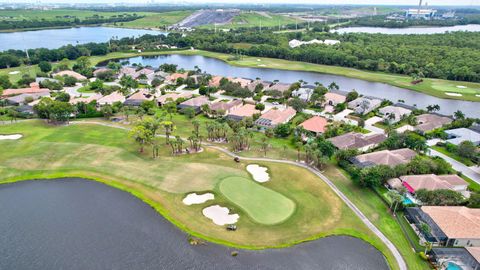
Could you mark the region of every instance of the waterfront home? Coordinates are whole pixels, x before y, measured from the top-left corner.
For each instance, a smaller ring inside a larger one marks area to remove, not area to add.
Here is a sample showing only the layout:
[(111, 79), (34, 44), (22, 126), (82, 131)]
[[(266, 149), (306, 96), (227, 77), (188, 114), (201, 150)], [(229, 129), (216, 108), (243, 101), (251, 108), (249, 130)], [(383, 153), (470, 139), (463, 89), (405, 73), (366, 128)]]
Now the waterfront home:
[(465, 197), (469, 197), (469, 194), (467, 190), (469, 184), (464, 180), (460, 177), (456, 175), (442, 175), (428, 174), (426, 175), (411, 175), (401, 176), (398, 178), (402, 184), (411, 194), (415, 194), (419, 190), (424, 189), (429, 191), (442, 190), (451, 190), (456, 191), (460, 193)]
[(261, 84), (263, 87), (262, 91), (263, 90), (267, 89), (272, 83), (273, 82), (258, 80), (256, 80), (247, 85), (247, 87), (250, 91), (254, 92), (257, 86)]
[(298, 126), (302, 127), (305, 130), (310, 132), (316, 135), (317, 136), (323, 134), (326, 130), (326, 128), (328, 124), (328, 120), (322, 117), (318, 116), (315, 116), (305, 121)]
[(40, 88), (40, 85), (37, 83), (31, 83), (29, 88), (9, 89), (7, 89), (3, 90), (2, 95), (2, 97), (6, 97), (11, 96), (23, 94), (33, 94), (48, 93), (51, 91), (47, 88)]
[(352, 109), (358, 114), (362, 115), (367, 114), (381, 106), (382, 100), (372, 97), (360, 97), (348, 103), (348, 107)]
[(280, 124), (284, 124), (289, 122), (289, 121), (295, 117), (296, 113), (294, 109), (290, 107), (280, 109), (278, 108), (273, 108), (269, 110), (265, 113), (261, 115), (259, 119), (255, 121), (255, 124), (261, 127), (268, 128), (273, 128)]
[(125, 96), (121, 93), (117, 91), (115, 91), (110, 94), (103, 97), (97, 100), (97, 104), (100, 105), (111, 105), (114, 103), (118, 102), (122, 103), (126, 100)]
[(359, 155), (355, 157), (351, 160), (354, 165), (361, 168), (370, 167), (380, 165), (385, 165), (393, 168), (401, 164), (406, 164), (416, 156), (416, 152), (412, 150), (407, 148), (395, 150), (386, 150), (375, 152)]
[(98, 77), (98, 75), (103, 73), (110, 72), (114, 72), (115, 74), (114, 70), (110, 69), (111, 68), (102, 67), (101, 68), (97, 68), (93, 73), (94, 78), (95, 77)]
[(184, 92), (180, 93), (169, 93), (160, 96), (156, 99), (159, 106), (162, 106), (170, 102), (174, 102), (178, 100), (179, 99), (188, 99), (192, 97), (194, 95), (190, 92)]
[(266, 91), (278, 91), (282, 93), (289, 90), (291, 85), (292, 84), (282, 83), (273, 83), (265, 89), (263, 90)]
[(188, 77), (188, 73), (186, 72), (184, 73), (173, 73), (169, 75), (166, 79), (166, 81), (170, 82), (172, 84), (176, 84), (176, 83), (179, 78), (186, 79)]
[(142, 103), (146, 101), (150, 101), (154, 100), (154, 96), (147, 90), (145, 89), (141, 89), (139, 90), (127, 98), (124, 103), (125, 106), (140, 106)]
[(343, 91), (329, 91), (324, 95), (325, 99), (324, 105), (336, 106), (337, 105), (343, 103), (345, 103), (347, 98), (348, 93)]
[(92, 95), (87, 97), (79, 97), (71, 98), (69, 102), (70, 104), (75, 105), (75, 104), (83, 102), (83, 103), (87, 104), (93, 101), (97, 101), (103, 97), (102, 95), (97, 93), (97, 94)]
[(447, 142), (455, 145), (459, 145), (460, 144), (464, 141), (469, 141), (476, 145), (480, 145), (480, 132), (473, 129), (463, 128), (456, 128), (458, 129), (446, 130), (445, 131), (449, 138)]
[(194, 110), (197, 114), (201, 112), (201, 107), (204, 105), (208, 105), (210, 102), (208, 97), (204, 96), (200, 96), (193, 98), (183, 102), (178, 105), (177, 108), (180, 110), (184, 110), (188, 108), (193, 108)]
[(213, 87), (219, 87), (220, 85), (220, 81), (225, 77), (221, 76), (212, 76), (212, 77), (209, 82), (208, 86)]
[(243, 119), (248, 117), (252, 118), (255, 114), (260, 114), (261, 112), (255, 108), (255, 105), (249, 104), (244, 104), (244, 105), (232, 108), (228, 114), (227, 117), (232, 120), (239, 121), (243, 120)]
[(292, 97), (296, 97), (304, 101), (308, 102), (310, 99), (314, 91), (315, 87), (316, 86), (310, 85), (306, 85), (296, 90), (292, 91)]
[(17, 106), (21, 105), (26, 103), (27, 100), (33, 101), (38, 100), (43, 97), (45, 97), (50, 96), (49, 92), (41, 92), (37, 93), (33, 93), (29, 94), (29, 93), (17, 95), (15, 96), (8, 97), (4, 100), (6, 101), (8, 105)]
[(416, 116), (417, 126), (416, 124), (415, 129), (423, 133), (428, 132), (441, 127), (447, 124), (450, 124), (453, 120), (450, 118), (443, 116), (435, 114), (421, 114), (423, 115)]
[(398, 106), (387, 106), (380, 109), (379, 112), (383, 117), (384, 121), (386, 121), (393, 124), (398, 122), (404, 118), (405, 117), (409, 116), (412, 112), (411, 110)]
[(350, 132), (345, 134), (328, 139), (331, 143), (339, 149), (342, 150), (352, 149), (356, 149), (363, 152), (376, 147), (388, 138), (383, 134), (379, 134), (367, 135), (359, 133), (354, 132)]
[(228, 114), (233, 110), (243, 105), (243, 102), (240, 100), (234, 100), (227, 102), (221, 101), (210, 104), (210, 107), (211, 115), (220, 116), (224, 116)]
[(252, 84), (252, 80), (247, 78), (243, 78), (237, 77), (229, 80), (233, 83), (237, 83), (240, 84), (241, 87), (246, 88), (251, 82)]
[(53, 74), (52, 77), (61, 76), (59, 77), (67, 76), (72, 77), (79, 81), (82, 81), (87, 79), (88, 78), (74, 71), (70, 70), (65, 70)]
[[(407, 220), (414, 226), (424, 239), (438, 246), (455, 247), (480, 247), (480, 209), (474, 209), (461, 206), (423, 206), (420, 208), (406, 208), (406, 214)], [(429, 228), (429, 230), (422, 229), (426, 224)]]
[(447, 269), (469, 269), (476, 270), (480, 269), (480, 247), (451, 248), (445, 247), (434, 247), (429, 253), (431, 262), (439, 268), (436, 269), (441, 269), (447, 265)]

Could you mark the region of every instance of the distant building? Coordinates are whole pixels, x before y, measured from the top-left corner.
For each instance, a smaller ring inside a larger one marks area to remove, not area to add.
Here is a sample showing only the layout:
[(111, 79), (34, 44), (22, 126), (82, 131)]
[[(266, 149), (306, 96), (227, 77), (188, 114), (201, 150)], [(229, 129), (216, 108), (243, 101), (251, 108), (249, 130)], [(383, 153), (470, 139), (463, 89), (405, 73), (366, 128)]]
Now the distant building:
[(429, 20), (434, 18), (436, 14), (437, 10), (431, 9), (422, 9), (417, 8), (413, 9), (408, 9), (406, 12), (405, 17), (408, 19), (422, 19)]
[(293, 91), (292, 93), (292, 97), (296, 97), (304, 101), (308, 102), (314, 92), (315, 86), (311, 85), (305, 85), (298, 89)]
[(213, 115), (219, 116), (223, 116), (228, 114), (233, 110), (243, 105), (243, 102), (240, 100), (231, 100), (233, 101), (225, 102), (221, 101), (210, 104), (210, 110)]
[(122, 103), (126, 100), (125, 96), (121, 93), (117, 91), (115, 92), (114, 92), (97, 100), (97, 104), (100, 105), (111, 105), (114, 103), (118, 102)]
[(67, 76), (72, 77), (79, 81), (82, 81), (87, 79), (88, 78), (74, 71), (69, 70), (65, 70), (56, 73), (52, 75), (54, 77), (59, 76), (64, 77), (62, 76)]
[(423, 189), (430, 191), (441, 190), (451, 190), (456, 191), (467, 197), (468, 195), (467, 193), (468, 183), (460, 177), (456, 175), (439, 175), (429, 174), (427, 175), (408, 175), (399, 177), (403, 185), (409, 192), (413, 194), (417, 191)]

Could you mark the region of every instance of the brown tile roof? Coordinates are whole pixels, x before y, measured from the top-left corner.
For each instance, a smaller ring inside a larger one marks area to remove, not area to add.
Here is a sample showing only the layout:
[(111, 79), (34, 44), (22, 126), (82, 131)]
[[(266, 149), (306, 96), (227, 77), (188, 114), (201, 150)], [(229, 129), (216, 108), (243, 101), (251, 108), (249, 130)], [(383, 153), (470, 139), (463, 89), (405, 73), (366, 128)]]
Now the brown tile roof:
[(418, 130), (425, 132), (433, 130), (441, 127), (452, 122), (452, 119), (434, 114), (423, 114), (416, 117), (418, 125), (415, 128)]
[(360, 133), (350, 132), (339, 136), (327, 139), (339, 149), (343, 150), (350, 149), (359, 149), (364, 147), (377, 145), (386, 140), (388, 138), (383, 134), (376, 134), (368, 136)]
[(125, 100), (125, 96), (121, 93), (117, 91), (115, 92), (114, 92), (97, 100), (98, 104), (104, 105), (105, 104), (112, 104), (116, 102), (124, 102)]
[(87, 103), (89, 103), (94, 100), (98, 100), (102, 98), (103, 96), (100, 94), (95, 94), (88, 97), (79, 97), (71, 99), (70, 99), (69, 103), (74, 105), (75, 104), (82, 102)]
[(463, 186), (469, 184), (457, 175), (443, 175), (439, 176), (432, 174), (427, 175), (413, 175), (401, 176), (400, 179), (415, 191), (422, 189), (431, 190), (429, 191), (435, 190), (446, 189), (453, 190), (457, 186)]
[(82, 80), (86, 80), (88, 78), (74, 71), (69, 70), (65, 70), (63, 71), (58, 72), (52, 75), (55, 77), (56, 76), (69, 76), (74, 78), (80, 81)]
[(265, 125), (261, 123), (268, 122), (269, 127), (270, 126), (274, 126), (279, 124), (283, 124), (289, 121), (296, 115), (296, 111), (291, 107), (289, 107), (282, 109), (278, 109), (274, 108), (269, 110), (265, 113), (261, 115), (261, 117), (256, 121), (261, 125)]
[(329, 101), (331, 101), (335, 104), (343, 103), (346, 102), (346, 96), (338, 93), (331, 92), (327, 92), (325, 95), (325, 100), (328, 104)]
[(193, 94), (188, 92), (184, 92), (182, 93), (168, 93), (157, 98), (157, 102), (164, 104), (164, 103), (168, 103), (169, 100), (174, 101), (175, 101), (180, 98), (190, 98), (194, 95)]
[(38, 83), (31, 83), (29, 88), (11, 89), (7, 89), (3, 90), (2, 96), (10, 96), (22, 94), (32, 94), (47, 93), (51, 91), (47, 88), (40, 88), (40, 87)]
[(210, 109), (213, 111), (219, 111), (221, 110), (228, 113), (232, 108), (242, 105), (244, 103), (240, 100), (232, 100), (234, 101), (226, 102), (221, 101), (219, 102), (215, 102), (210, 105)]
[(207, 104), (210, 102), (208, 97), (204, 96), (200, 96), (193, 98), (186, 101), (182, 103), (181, 104), (181, 105), (186, 106), (195, 107), (199, 107), (203, 105)]
[(186, 79), (188, 77), (188, 73), (174, 73), (169, 76), (168, 76), (167, 80), (171, 82), (176, 82), (178, 78), (181, 78)]
[(290, 84), (282, 83), (277, 83), (270, 86), (263, 90), (268, 91), (276, 90), (282, 92), (283, 92), (287, 91), (290, 87), (291, 86)]
[(231, 79), (231, 82), (235, 83), (239, 83), (242, 87), (247, 87), (251, 82), (252, 84), (252, 80), (251, 79), (241, 78), (238, 77), (236, 78)]
[(480, 262), (480, 247), (465, 247), (465, 248), (474, 258), (477, 262)]
[(365, 166), (386, 165), (392, 167), (402, 164), (406, 164), (407, 163), (416, 156), (416, 152), (407, 148), (402, 149), (394, 150), (393, 151), (387, 150), (369, 153), (357, 156), (355, 158), (358, 162)]
[(150, 94), (148, 90), (142, 89), (140, 89), (140, 90), (133, 94), (129, 97), (128, 96), (127, 100), (143, 100), (147, 101), (148, 100), (152, 100), (154, 99), (153, 95)]
[(298, 126), (302, 126), (305, 130), (317, 133), (324, 133), (328, 124), (328, 120), (322, 117), (316, 116), (313, 117), (305, 121)]
[(249, 104), (243, 104), (245, 105), (234, 108), (230, 111), (229, 116), (239, 117), (240, 118), (247, 117), (251, 117), (255, 114), (260, 113), (260, 111), (255, 109), (255, 105)]
[(480, 209), (473, 209), (462, 206), (422, 206), (421, 209), (424, 213), (428, 214), (444, 233), (448, 238), (459, 239), (480, 239)]
[(214, 87), (219, 87), (220, 85), (220, 81), (222, 80), (223, 76), (213, 76), (209, 82), (209, 86)]

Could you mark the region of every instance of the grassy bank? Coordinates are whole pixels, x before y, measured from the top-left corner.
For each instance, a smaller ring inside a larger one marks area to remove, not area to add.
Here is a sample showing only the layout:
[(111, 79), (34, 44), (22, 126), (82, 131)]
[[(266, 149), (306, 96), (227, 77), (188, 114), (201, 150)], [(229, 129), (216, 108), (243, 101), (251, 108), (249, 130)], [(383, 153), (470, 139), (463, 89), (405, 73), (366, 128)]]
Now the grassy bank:
[[(155, 160), (150, 157), (150, 148), (143, 154), (138, 153), (138, 148), (128, 136), (125, 130), (89, 124), (54, 127), (46, 125), (42, 122), (34, 120), (0, 127), (0, 134), (22, 133), (24, 137), (16, 141), (0, 141), (0, 147), (3, 151), (0, 155), (0, 182), (9, 182), (24, 179), (51, 178), (75, 176), (98, 180), (129, 192), (147, 202), (178, 227), (190, 234), (218, 243), (241, 248), (258, 249), (273, 247), (285, 247), (298, 243), (332, 235), (349, 235), (361, 238), (375, 246), (384, 254), (394, 269), (398, 269), (390, 252), (383, 244), (357, 217), (327, 185), (313, 174), (301, 168), (273, 163), (258, 163), (269, 168), (272, 179), (261, 187), (286, 197), (295, 204), (295, 210), (286, 220), (278, 224), (270, 225), (261, 224), (251, 217), (247, 211), (241, 210), (245, 205), (237, 205), (224, 196), (219, 186), (223, 179), (233, 176), (251, 179), (245, 168), (247, 162), (235, 163), (226, 155), (209, 149), (199, 154), (171, 156), (169, 146), (161, 147), (160, 158)], [(229, 207), (234, 212), (239, 214), (238, 230), (234, 233), (226, 231), (224, 227), (215, 225), (201, 214), (203, 207), (218, 204)], [(203, 205), (185, 206), (181, 201), (189, 192), (211, 192), (215, 194), (215, 200)], [(262, 200), (253, 194), (249, 194), (256, 200)]]

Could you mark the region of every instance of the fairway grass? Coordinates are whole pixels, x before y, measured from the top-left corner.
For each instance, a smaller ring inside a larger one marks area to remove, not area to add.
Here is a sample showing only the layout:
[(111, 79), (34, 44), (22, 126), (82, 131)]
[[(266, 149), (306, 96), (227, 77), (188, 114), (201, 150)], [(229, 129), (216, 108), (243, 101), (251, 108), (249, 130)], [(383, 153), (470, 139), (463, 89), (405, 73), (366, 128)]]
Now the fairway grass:
[(228, 177), (220, 182), (219, 191), (229, 200), (241, 208), (255, 221), (262, 224), (270, 225), (280, 223), (289, 218), (295, 210), (295, 203), (285, 196), (262, 186), (248, 179), (241, 177)]
[[(103, 126), (86, 124), (63, 126), (48, 126), (38, 119), (0, 126), (0, 134), (23, 134), (23, 139), (15, 141), (0, 141), (0, 183), (4, 183), (30, 179), (77, 177), (92, 179), (129, 192), (149, 204), (171, 222), (187, 233), (213, 242), (239, 248), (257, 249), (283, 247), (331, 235), (348, 235), (360, 238), (370, 243), (383, 253), (393, 269), (399, 269), (390, 251), (361, 221), (325, 183), (305, 169), (288, 165), (262, 162), (258, 165), (269, 167), (272, 181), (261, 185), (267, 189), (293, 201), (296, 206), (295, 211), (285, 220), (279, 224), (269, 225), (261, 224), (249, 216), (248, 212), (222, 194), (217, 186), (227, 177), (250, 177), (244, 168), (249, 164), (234, 162), (231, 157), (212, 149), (207, 148), (202, 153), (190, 155), (172, 156), (168, 145), (160, 148), (160, 158), (152, 160), (149, 148), (142, 154), (138, 152), (138, 146), (129, 138), (126, 130)], [(202, 215), (202, 208), (217, 204), (227, 207), (242, 216), (237, 223), (238, 231), (228, 232), (225, 227), (213, 225), (212, 221)], [(212, 192), (216, 198), (201, 205), (186, 206), (183, 202), (184, 197), (191, 192), (203, 193)], [(202, 168), (213, 168), (208, 171)]]

